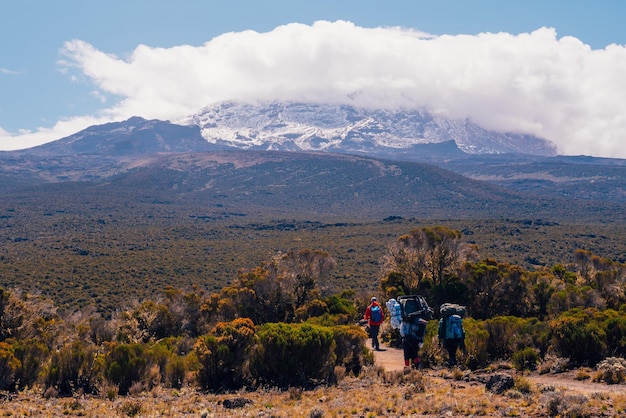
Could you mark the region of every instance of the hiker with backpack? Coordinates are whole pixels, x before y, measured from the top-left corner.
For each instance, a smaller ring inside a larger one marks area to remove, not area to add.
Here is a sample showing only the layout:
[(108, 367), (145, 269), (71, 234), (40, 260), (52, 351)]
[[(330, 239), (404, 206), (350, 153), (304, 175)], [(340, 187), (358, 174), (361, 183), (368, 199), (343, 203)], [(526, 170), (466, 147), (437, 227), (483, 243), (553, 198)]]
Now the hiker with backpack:
[(440, 308), (440, 317), (438, 332), (439, 343), (447, 350), (449, 358), (448, 367), (453, 367), (457, 365), (457, 359), (456, 354), (459, 348), (465, 353), (467, 352), (465, 344), (465, 333), (462, 322), (464, 316), (466, 311), (465, 307), (456, 304), (444, 303)]
[(400, 329), (400, 333), (402, 337), (402, 343), (404, 358), (404, 371), (407, 372), (412, 368), (419, 368), (420, 364), (419, 351), (422, 346), (426, 328), (428, 321), (422, 317), (402, 322)]
[(376, 351), (381, 351), (379, 345), (378, 337), (380, 326), (383, 322), (385, 317), (382, 306), (378, 303), (376, 297), (372, 297), (370, 305), (366, 309), (364, 316), (364, 319), (368, 321), (370, 331), (370, 335), (372, 339), (372, 349)]
[(421, 364), (419, 356), (419, 351), (423, 344), (424, 337), (428, 320), (433, 319), (433, 310), (429, 307), (425, 297), (418, 295), (402, 295), (395, 299), (390, 299), (387, 303), (387, 307), (392, 314), (391, 319), (391, 324), (393, 328), (398, 329), (402, 338), (402, 344), (404, 357), (405, 373), (410, 371), (411, 368), (419, 368)]

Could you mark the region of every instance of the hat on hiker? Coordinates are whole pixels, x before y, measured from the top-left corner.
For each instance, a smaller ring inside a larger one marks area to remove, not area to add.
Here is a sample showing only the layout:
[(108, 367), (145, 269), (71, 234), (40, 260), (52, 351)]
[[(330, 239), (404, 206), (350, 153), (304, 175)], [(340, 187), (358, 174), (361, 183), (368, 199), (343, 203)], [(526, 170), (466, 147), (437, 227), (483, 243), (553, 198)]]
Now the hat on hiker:
[(375, 296), (371, 298), (371, 301), (376, 301), (377, 299)]

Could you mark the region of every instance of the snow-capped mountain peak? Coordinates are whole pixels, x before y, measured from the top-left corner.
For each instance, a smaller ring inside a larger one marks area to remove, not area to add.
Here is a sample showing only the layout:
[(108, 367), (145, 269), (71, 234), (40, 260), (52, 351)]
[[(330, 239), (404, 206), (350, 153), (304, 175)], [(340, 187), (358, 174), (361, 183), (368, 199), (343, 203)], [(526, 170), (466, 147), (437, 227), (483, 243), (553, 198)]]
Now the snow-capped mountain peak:
[(234, 102), (223, 102), (204, 108), (198, 113), (178, 122), (185, 125), (196, 125), (200, 127), (202, 135), (208, 142), (224, 146), (248, 149), (327, 151), (350, 153), (364, 153), (373, 155), (388, 154), (394, 150), (405, 151), (417, 145), (455, 141), (460, 150), (470, 154), (519, 153), (542, 155), (555, 155), (555, 149), (548, 141), (527, 135), (500, 133), (486, 130), (467, 120), (451, 120), (435, 116), (423, 111), (401, 109), (393, 110), (357, 108), (352, 106), (286, 102), (274, 102), (258, 104), (250, 104)]

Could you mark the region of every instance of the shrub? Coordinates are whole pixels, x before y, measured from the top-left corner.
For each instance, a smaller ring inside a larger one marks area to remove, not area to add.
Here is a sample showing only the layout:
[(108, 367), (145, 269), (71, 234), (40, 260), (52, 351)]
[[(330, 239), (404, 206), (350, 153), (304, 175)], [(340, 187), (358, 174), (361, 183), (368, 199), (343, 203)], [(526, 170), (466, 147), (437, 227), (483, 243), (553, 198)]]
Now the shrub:
[(270, 323), (262, 325), (257, 334), (258, 340), (251, 353), (250, 360), (250, 374), (260, 384), (267, 384), (283, 388), (291, 386), (301, 386), (306, 387), (320, 383), (325, 383), (333, 380), (332, 375), (335, 361), (333, 332), (330, 328), (313, 325), (307, 323), (301, 324)]
[(144, 408), (140, 401), (136, 400), (129, 400), (120, 405), (118, 409), (120, 413), (130, 417), (138, 416), (144, 412)]
[(607, 351), (614, 355), (623, 357), (626, 356), (626, 318), (623, 316), (615, 316), (604, 321), (603, 328), (606, 335)]
[(562, 356), (567, 357), (576, 365), (588, 365), (592, 366), (598, 363), (605, 355), (606, 350), (605, 333), (598, 322), (592, 315), (595, 311), (595, 309), (582, 310), (578, 309), (574, 309), (563, 314), (551, 322), (554, 344), (558, 354)]
[(514, 388), (517, 390), (521, 393), (525, 394), (529, 394), (533, 392), (533, 387), (531, 381), (526, 378), (522, 376), (519, 376), (514, 378)]
[(149, 364), (145, 345), (136, 343), (134, 344), (112, 344), (109, 352), (107, 353), (105, 361), (105, 376), (111, 383), (118, 386), (119, 395), (124, 395), (128, 394), (130, 387), (136, 382), (141, 382), (147, 370)]
[(115, 337), (115, 331), (111, 320), (107, 320), (101, 317), (96, 317), (89, 320), (90, 339), (94, 344), (99, 345), (103, 343), (112, 341)]
[(352, 302), (342, 295), (334, 295), (324, 298), (324, 302), (326, 303), (329, 314), (343, 314), (348, 315), (351, 317), (355, 317), (357, 314), (357, 310), (353, 302)]
[(165, 377), (164, 382), (170, 387), (180, 389), (185, 381), (185, 376), (187, 369), (187, 365), (185, 359), (175, 355), (170, 358), (167, 364), (165, 372)]
[(255, 335), (256, 329), (252, 321), (246, 317), (229, 322), (218, 323), (212, 331), (213, 335), (208, 335), (198, 338), (194, 350), (199, 362), (198, 381), (201, 387), (212, 391), (216, 391), (240, 388), (245, 383), (247, 353)]
[(520, 371), (527, 370), (535, 370), (539, 361), (539, 356), (535, 349), (531, 347), (527, 347), (514, 353), (512, 357), (512, 362), (516, 370)]
[(139, 306), (133, 313), (133, 317), (138, 321), (139, 328), (142, 332), (144, 342), (152, 338), (156, 340), (167, 337), (179, 335), (181, 326), (177, 319), (167, 306), (150, 301), (146, 301)]
[(542, 402), (546, 407), (548, 416), (553, 417), (582, 418), (592, 417), (593, 416), (588, 405), (588, 399), (582, 395), (567, 395), (557, 392), (553, 392), (546, 394)]
[(609, 384), (618, 384), (626, 381), (626, 359), (611, 357), (605, 359), (597, 365), (598, 375), (594, 380), (603, 381)]
[(57, 322), (56, 308), (52, 301), (43, 297), (30, 295), (17, 290), (9, 292), (0, 288), (0, 341), (12, 338), (18, 339), (35, 338), (46, 341), (50, 343), (55, 333), (54, 326)]
[(367, 339), (367, 335), (363, 329), (357, 326), (349, 326), (345, 325), (333, 327), (335, 346), (336, 365), (345, 367), (346, 371), (355, 375), (359, 374), (362, 368), (369, 361), (366, 355), (369, 351), (365, 345)]
[(169, 387), (178, 388), (182, 386), (187, 368), (184, 356), (179, 355), (178, 350), (178, 344), (183, 339), (170, 337), (159, 341), (150, 348), (150, 358), (155, 363), (158, 368), (160, 376), (160, 381)]
[(527, 319), (510, 316), (502, 316), (485, 320), (484, 327), (489, 332), (489, 337), (486, 348), (491, 359), (505, 359), (509, 358), (516, 352), (521, 350), (526, 347), (533, 347), (538, 349), (541, 353), (545, 353), (549, 345), (550, 335), (549, 323), (543, 323), (534, 318)]
[(15, 357), (13, 347), (9, 344), (4, 342), (0, 342), (0, 390), (14, 390), (16, 387), (16, 380), (15, 378), (18, 371), (21, 366), (21, 362)]
[(36, 339), (16, 340), (13, 344), (15, 356), (19, 359), (21, 365), (16, 374), (16, 379), (19, 383), (19, 387), (23, 389), (24, 387), (32, 385), (38, 378), (41, 366), (49, 356), (49, 350), (47, 346)]
[(590, 371), (591, 369), (586, 368), (582, 368), (577, 371), (575, 376), (575, 380), (583, 381), (584, 380), (590, 379), (591, 376)]
[(50, 364), (45, 374), (45, 384), (46, 388), (55, 387), (59, 396), (72, 396), (77, 390), (85, 393), (96, 394), (101, 375), (101, 368), (99, 363), (96, 359), (96, 353), (94, 347), (83, 343), (78, 341), (63, 347), (52, 354)]
[(294, 315), (294, 319), (297, 321), (304, 321), (312, 317), (319, 317), (327, 312), (327, 306), (325, 302), (318, 299), (313, 299), (315, 300), (308, 301), (302, 306), (295, 310)]
[[(489, 362), (488, 341), (489, 336), (488, 332), (484, 329), (482, 321), (478, 321), (471, 318), (466, 318), (463, 323), (466, 333), (466, 337), (465, 341), (468, 355), (466, 361), (469, 368), (473, 370), (481, 367), (485, 367)], [(433, 328), (434, 335), (436, 335), (436, 325)]]

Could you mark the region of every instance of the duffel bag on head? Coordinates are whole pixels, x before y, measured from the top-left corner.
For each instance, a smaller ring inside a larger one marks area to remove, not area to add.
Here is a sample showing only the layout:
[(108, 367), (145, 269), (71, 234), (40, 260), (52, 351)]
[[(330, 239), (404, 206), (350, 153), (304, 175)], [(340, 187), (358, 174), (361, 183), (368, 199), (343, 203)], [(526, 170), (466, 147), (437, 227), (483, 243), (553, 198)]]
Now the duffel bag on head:
[(428, 320), (433, 318), (433, 310), (428, 305), (424, 297), (420, 295), (407, 295), (403, 296), (399, 296), (397, 300), (400, 304), (402, 311), (402, 317), (403, 321), (411, 322), (416, 319), (421, 318)]
[(446, 318), (452, 315), (457, 315), (461, 317), (461, 318), (465, 317), (466, 313), (466, 307), (457, 304), (451, 303), (445, 303), (440, 306), (440, 317)]

